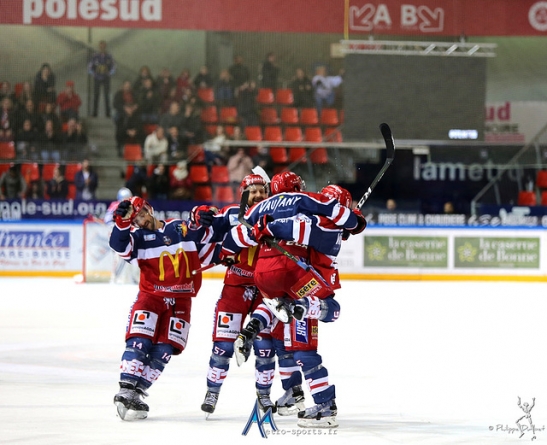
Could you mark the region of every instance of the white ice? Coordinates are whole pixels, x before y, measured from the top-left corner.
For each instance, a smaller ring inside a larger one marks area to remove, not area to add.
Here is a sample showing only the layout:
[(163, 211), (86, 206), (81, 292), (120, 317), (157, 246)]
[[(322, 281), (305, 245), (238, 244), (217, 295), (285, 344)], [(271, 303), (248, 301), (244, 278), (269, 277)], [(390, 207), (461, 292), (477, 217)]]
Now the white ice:
[[(145, 401), (151, 406), (148, 420), (127, 423), (118, 418), (112, 400), (117, 388), (119, 361), (125, 345), (123, 339), (128, 310), (136, 294), (135, 285), (75, 284), (71, 279), (1, 278), (0, 289), (0, 444), (81, 445), (235, 443), (268, 440), (286, 443), (373, 444), (497, 444), (547, 440), (547, 396), (546, 324), (547, 300), (543, 283), (345, 281), (337, 295), (343, 310), (337, 323), (320, 325), (320, 351), (330, 375), (330, 382), (336, 385), (339, 427), (335, 430), (299, 430), (294, 418), (275, 417), (278, 433), (263, 440), (255, 423), (245, 437), (242, 433), (254, 406), (254, 369), (251, 361), (238, 369), (234, 359), (215, 412), (207, 421), (200, 408), (205, 392), (205, 381), (210, 351), (213, 308), (223, 282), (205, 279), (200, 295), (195, 299), (188, 349), (173, 359)], [(537, 430), (520, 436), (516, 422), (524, 414), (517, 404), (518, 397), (530, 404), (536, 399), (530, 415)], [(273, 398), (280, 397), (282, 390), (277, 375), (272, 392)]]

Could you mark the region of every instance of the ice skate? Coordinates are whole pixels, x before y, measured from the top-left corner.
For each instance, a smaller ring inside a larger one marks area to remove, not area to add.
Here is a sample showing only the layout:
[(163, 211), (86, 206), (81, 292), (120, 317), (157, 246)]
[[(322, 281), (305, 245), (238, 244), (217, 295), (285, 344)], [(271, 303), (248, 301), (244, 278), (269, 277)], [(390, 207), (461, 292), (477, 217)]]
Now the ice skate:
[(271, 409), (271, 412), (274, 413), (276, 412), (276, 405), (272, 402), (270, 398), (270, 394), (269, 390), (257, 390), (257, 399), (259, 407), (264, 413), (269, 409)]
[(207, 391), (203, 404), (201, 406), (201, 410), (205, 412), (206, 414), (206, 418), (215, 411), (215, 408), (218, 401), (219, 394), (220, 393), (216, 392)]
[(332, 400), (321, 404), (318, 404), (301, 412), (298, 413), (298, 420), (297, 425), (304, 428), (335, 428), (339, 426), (336, 420), (337, 408), (334, 400)]
[(277, 413), (281, 416), (288, 416), (295, 415), (300, 412), (305, 410), (304, 397), (304, 393), (301, 386), (298, 385), (288, 389), (277, 401), (276, 404)]
[(127, 421), (147, 419), (149, 406), (140, 399), (141, 395), (145, 396), (147, 395), (143, 390), (135, 389), (134, 384), (122, 382), (120, 385), (120, 391), (114, 397), (114, 404), (116, 405), (118, 414), (121, 419)]
[(292, 300), (288, 298), (264, 298), (263, 301), (268, 307), (272, 312), (274, 316), (284, 323), (288, 323), (292, 321), (293, 317), (292, 310), (293, 306)]

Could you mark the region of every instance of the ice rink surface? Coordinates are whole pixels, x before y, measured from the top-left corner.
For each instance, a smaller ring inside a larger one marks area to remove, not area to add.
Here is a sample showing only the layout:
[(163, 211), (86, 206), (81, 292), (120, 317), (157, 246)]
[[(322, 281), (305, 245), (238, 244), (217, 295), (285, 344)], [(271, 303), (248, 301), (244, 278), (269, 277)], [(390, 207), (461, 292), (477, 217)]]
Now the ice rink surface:
[[(207, 421), (200, 409), (206, 389), (205, 381), (211, 347), (212, 313), (223, 282), (219, 280), (205, 280), (200, 294), (194, 301), (188, 349), (173, 359), (145, 401), (151, 406), (148, 420), (124, 423), (117, 416), (112, 400), (118, 389), (118, 367), (124, 347), (123, 336), (129, 308), (137, 293), (135, 285), (75, 284), (71, 279), (1, 278), (0, 289), (0, 444), (80, 445), (254, 443), (265, 440), (281, 443), (380, 444), (485, 444), (547, 442), (547, 404), (547, 294), (543, 283), (471, 282), (383, 282), (343, 281), (343, 288), (336, 293), (343, 309), (337, 323), (320, 325), (320, 352), (330, 373), (330, 382), (336, 385), (339, 427), (335, 430), (301, 430), (294, 419), (275, 417), (277, 432), (263, 440), (255, 423), (246, 436), (242, 435), (254, 405), (254, 369), (251, 360), (239, 369), (234, 359), (215, 412)], [(517, 420), (525, 414), (518, 404), (518, 396), (524, 403), (535, 404), (529, 414), (536, 429), (533, 433), (526, 419), (521, 420), (524, 436), (518, 429)], [(272, 400), (283, 394), (277, 375), (272, 392)], [(306, 393), (307, 407), (313, 402)]]

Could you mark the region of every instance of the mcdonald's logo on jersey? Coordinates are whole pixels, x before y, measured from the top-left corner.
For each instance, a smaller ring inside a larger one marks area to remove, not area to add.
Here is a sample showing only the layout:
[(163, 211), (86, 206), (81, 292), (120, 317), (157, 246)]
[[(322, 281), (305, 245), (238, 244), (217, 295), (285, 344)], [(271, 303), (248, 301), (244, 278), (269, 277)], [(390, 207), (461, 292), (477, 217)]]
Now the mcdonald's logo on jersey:
[(164, 261), (165, 257), (168, 257), (173, 267), (175, 277), (178, 278), (180, 277), (180, 260), (181, 256), (184, 257), (185, 265), (185, 278), (190, 278), (191, 277), (189, 264), (188, 257), (186, 253), (183, 248), (178, 248), (173, 256), (169, 251), (162, 251), (159, 257), (159, 281), (165, 281), (165, 270)]

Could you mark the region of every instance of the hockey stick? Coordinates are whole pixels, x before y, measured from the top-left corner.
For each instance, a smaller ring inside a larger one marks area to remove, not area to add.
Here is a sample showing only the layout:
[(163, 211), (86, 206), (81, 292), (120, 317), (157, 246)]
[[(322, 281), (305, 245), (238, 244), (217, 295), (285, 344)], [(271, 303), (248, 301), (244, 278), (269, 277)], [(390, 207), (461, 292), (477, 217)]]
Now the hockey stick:
[[(310, 271), (310, 266), (302, 261), (279, 245), (275, 238), (267, 237), (263, 237), (263, 240), (271, 247), (277, 250), (285, 256), (293, 261), (300, 267), (307, 271)], [(243, 225), (249, 229), (252, 229), (253, 226), (248, 223), (244, 218), (246, 208), (248, 201), (249, 191), (247, 190), (242, 193), (242, 194), (238, 216), (238, 221)]]
[(386, 148), (386, 159), (384, 164), (381, 169), (372, 182), (360, 200), (355, 208), (359, 210), (369, 198), (373, 190), (381, 179), (393, 161), (395, 154), (395, 145), (391, 130), (388, 124), (382, 123), (379, 127), (385, 142)]
[(218, 265), (217, 263), (211, 263), (207, 265), (199, 268), (195, 270), (192, 270), (191, 274), (194, 276), (195, 275), (198, 273), (205, 271)]

